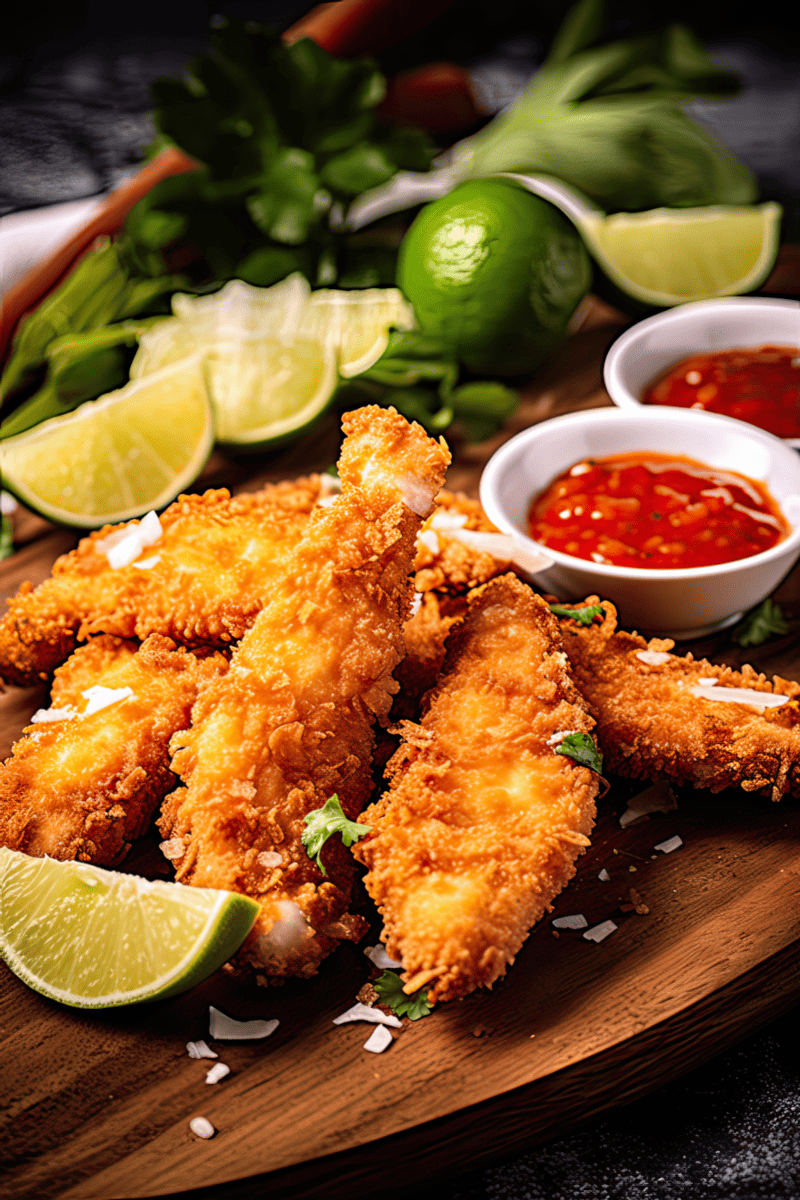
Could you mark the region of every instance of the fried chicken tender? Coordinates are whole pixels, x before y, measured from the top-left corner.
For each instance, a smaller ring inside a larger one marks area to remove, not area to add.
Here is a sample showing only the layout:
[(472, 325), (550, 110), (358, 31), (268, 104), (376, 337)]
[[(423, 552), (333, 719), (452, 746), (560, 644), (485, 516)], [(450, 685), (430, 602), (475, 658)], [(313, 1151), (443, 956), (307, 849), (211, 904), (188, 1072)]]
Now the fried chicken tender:
[(301, 537), (308, 515), (319, 498), (324, 481), (317, 475), (290, 483), (271, 484), (259, 492), (231, 497), (226, 489), (210, 490), (202, 495), (181, 495), (161, 516), (163, 536), (142, 554), (139, 561), (158, 559), (145, 570), (133, 565), (113, 570), (99, 543), (127, 525), (107, 526), (82, 540), (76, 549), (56, 560), (51, 577), (34, 590), (24, 583), (0, 623), (0, 678), (25, 687), (49, 677), (55, 667), (66, 659), (79, 641), (96, 632), (143, 639), (156, 632), (187, 646), (222, 646), (241, 637), (263, 605), (271, 581)]
[(588, 845), (595, 814), (598, 776), (556, 751), (559, 733), (591, 731), (593, 723), (570, 677), (556, 622), (545, 603), (511, 573), (489, 583), (473, 599), (463, 623), (451, 632), (443, 672), (419, 725), (402, 722), (403, 744), (388, 766), (390, 789), (358, 818), (373, 829), (352, 851), (369, 870), (364, 881), (384, 920), (388, 953), (403, 962), (406, 993), (427, 986), (431, 1001), (462, 997), (481, 985), (491, 987), (513, 961), (533, 925), (575, 873), (575, 861)]
[[(199, 688), (226, 669), (227, 662), (219, 652), (201, 660), (162, 636), (152, 635), (140, 648), (133, 642), (102, 634), (81, 647), (55, 672), (50, 709), (76, 712), (74, 717), (30, 725), (0, 770), (0, 845), (32, 855), (110, 865), (120, 860), (133, 840), (144, 832), (175, 779), (169, 768), (169, 740), (173, 733), (185, 726)], [(82, 694), (95, 685), (111, 689), (130, 689), (133, 694), (89, 715), (82, 715), (90, 704)]]
[[(694, 658), (691, 653), (683, 657), (670, 653), (675, 643), (670, 639), (644, 641), (643, 637), (618, 630), (615, 606), (605, 601), (603, 622), (580, 628), (572, 619), (561, 620), (562, 636), (576, 682), (597, 721), (597, 733), (606, 768), (628, 778), (655, 780), (662, 778), (715, 792), (734, 786), (770, 794), (775, 801), (788, 792), (800, 796), (800, 684), (775, 677), (770, 681), (747, 664), (739, 671)], [(748, 689), (734, 701), (716, 699), (731, 689)], [(585, 604), (599, 603), (597, 597), (590, 597)], [(785, 698), (774, 707), (769, 707), (777, 697)]]
[(447, 450), (391, 409), (369, 407), (344, 416), (345, 439), (340, 460), (341, 495), (311, 516), (304, 536), (278, 578), (271, 580), (269, 601), (235, 651), (228, 676), (203, 691), (193, 711), (191, 728), (173, 738), (173, 767), (187, 785), (166, 799), (159, 826), (172, 847), (183, 845), (183, 854), (175, 859), (179, 881), (243, 892), (261, 901), (261, 913), (236, 962), (244, 968), (256, 968), (261, 983), (268, 977), (311, 976), (339, 939), (360, 937), (365, 923), (347, 912), (356, 865), (338, 837), (330, 839), (323, 852), (326, 874), (322, 874), (303, 847), (304, 817), (336, 794), (347, 817), (354, 818), (368, 800), (374, 721), (387, 715), (396, 686), (391, 673), (403, 655), (402, 627), (410, 607), (415, 536), (441, 485), (449, 458)]

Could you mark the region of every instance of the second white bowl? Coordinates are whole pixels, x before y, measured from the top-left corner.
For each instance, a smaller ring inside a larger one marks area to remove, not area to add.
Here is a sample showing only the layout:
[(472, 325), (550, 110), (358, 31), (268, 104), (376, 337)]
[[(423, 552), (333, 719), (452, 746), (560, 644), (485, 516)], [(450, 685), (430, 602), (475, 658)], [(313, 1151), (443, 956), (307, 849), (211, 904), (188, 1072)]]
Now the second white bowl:
[[(569, 601), (595, 593), (616, 603), (623, 626), (683, 639), (698, 637), (738, 620), (742, 613), (767, 597), (800, 557), (800, 456), (776, 437), (737, 420), (709, 413), (661, 407), (639, 407), (624, 411), (612, 409), (589, 410), (554, 418), (515, 435), (491, 457), (482, 475), (480, 490), (481, 502), (490, 519), (530, 553), (542, 555), (542, 565), (533, 578), (542, 589)], [(646, 450), (688, 456), (710, 465), (740, 473), (765, 484), (782, 509), (793, 531), (771, 549), (748, 558), (713, 566), (665, 570), (620, 567), (586, 561), (539, 545), (526, 534), (531, 500), (559, 474), (581, 459)]]

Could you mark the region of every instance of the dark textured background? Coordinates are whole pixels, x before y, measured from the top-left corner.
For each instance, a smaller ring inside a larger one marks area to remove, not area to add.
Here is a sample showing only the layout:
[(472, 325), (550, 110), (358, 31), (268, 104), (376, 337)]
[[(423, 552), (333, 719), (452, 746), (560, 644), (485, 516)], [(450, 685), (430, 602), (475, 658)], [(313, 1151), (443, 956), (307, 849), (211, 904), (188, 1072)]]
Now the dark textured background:
[[(699, 1070), (610, 1117), (487, 1170), (431, 1189), (437, 1200), (765, 1200), (800, 1197), (800, 1011), (795, 1011)], [(106, 191), (136, 166), (153, 134), (149, 113), (149, 81), (160, 74), (180, 73), (192, 53), (203, 46), (208, 17), (217, 10), (285, 27), (310, 7), (300, 2), (218, 4), (141, 0), (133, 8), (94, 1), (65, 4), (48, 2), (16, 6), (5, 18), (0, 56), (0, 215)], [(643, 8), (629, 0), (611, 4), (612, 30), (618, 35), (685, 20), (710, 41), (717, 54), (740, 72), (746, 86), (737, 100), (694, 105), (693, 113), (757, 171), (763, 198), (778, 199), (785, 207), (784, 239), (800, 241), (800, 37), (787, 18), (769, 23), (769, 7), (740, 3), (689, 3)], [(388, 72), (435, 59), (452, 59), (467, 65), (488, 112), (511, 99), (540, 60), (567, 6), (499, 0), (466, 0), (423, 33), (385, 52), (380, 59)]]

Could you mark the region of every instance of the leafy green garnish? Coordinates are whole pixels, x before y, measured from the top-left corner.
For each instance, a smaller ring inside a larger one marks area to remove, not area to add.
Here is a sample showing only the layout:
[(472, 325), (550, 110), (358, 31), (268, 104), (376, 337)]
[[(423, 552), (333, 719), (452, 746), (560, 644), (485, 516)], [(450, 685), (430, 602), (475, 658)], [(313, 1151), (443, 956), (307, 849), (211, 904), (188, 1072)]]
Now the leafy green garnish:
[(774, 635), (782, 635), (787, 633), (790, 627), (779, 605), (768, 598), (746, 614), (733, 638), (741, 647), (756, 646), (762, 644)]
[(591, 626), (594, 616), (604, 616), (604, 611), (600, 605), (593, 605), (580, 608), (575, 608), (554, 604), (550, 604), (551, 611), (559, 618), (572, 618), (579, 626)]
[(602, 755), (598, 750), (593, 739), (590, 734), (577, 732), (567, 734), (555, 748), (555, 752), (572, 758), (575, 762), (594, 771), (599, 775), (602, 774), (603, 760)]
[(8, 516), (4, 512), (0, 516), (0, 560), (10, 557), (14, 551), (13, 525)]
[(344, 60), (331, 56), (308, 37), (287, 46), (278, 34), (255, 23), (215, 16), (209, 36), (210, 48), (193, 61), (187, 80), (165, 78), (154, 82), (155, 121), (163, 144), (175, 144), (200, 163), (199, 170), (161, 182), (131, 211), (125, 226), (145, 275), (164, 271), (171, 247), (177, 240), (197, 248), (205, 259), (207, 278), (239, 277), (256, 286), (268, 286), (299, 269), (314, 286), (393, 284), (393, 259), (384, 248), (371, 251), (344, 231), (341, 214), (355, 196), (390, 179), (399, 168), (427, 171), (434, 151), (420, 129), (392, 129), (380, 123), (374, 111), (386, 93), (385, 78), (372, 59)]
[(371, 827), (349, 820), (343, 812), (338, 796), (334, 794), (322, 807), (307, 814), (304, 819), (306, 826), (301, 838), (309, 857), (315, 860), (323, 875), (327, 874), (321, 859), (321, 851), (328, 839), (335, 833), (340, 832), (344, 846), (348, 848), (371, 831)]
[(455, 424), (470, 441), (482, 440), (492, 435), (515, 410), (519, 402), (519, 392), (496, 381), (472, 381), (457, 386), (459, 366), (456, 354), (444, 340), (417, 331), (403, 332), (391, 332), (386, 350), (376, 364), (340, 389), (339, 400), (348, 403), (384, 403), (393, 405), (406, 419), (418, 421), (430, 434), (437, 435)]
[(383, 1003), (389, 1006), (398, 1017), (408, 1016), (410, 1020), (415, 1021), (430, 1014), (434, 1006), (428, 1001), (424, 987), (411, 995), (406, 994), (403, 990), (403, 984), (399, 975), (395, 972), (386, 970), (374, 981), (373, 985)]
[(480, 131), (458, 144), (449, 154), (458, 174), (479, 178), (498, 171), (544, 171), (581, 190), (608, 212), (649, 210), (660, 206), (673, 207), (752, 203), (757, 196), (754, 174), (682, 110), (685, 102), (695, 97), (731, 95), (740, 88), (736, 76), (721, 68), (687, 28), (674, 24), (660, 32), (595, 46), (607, 23), (603, 0), (581, 0), (568, 15), (546, 61), (521, 96)]

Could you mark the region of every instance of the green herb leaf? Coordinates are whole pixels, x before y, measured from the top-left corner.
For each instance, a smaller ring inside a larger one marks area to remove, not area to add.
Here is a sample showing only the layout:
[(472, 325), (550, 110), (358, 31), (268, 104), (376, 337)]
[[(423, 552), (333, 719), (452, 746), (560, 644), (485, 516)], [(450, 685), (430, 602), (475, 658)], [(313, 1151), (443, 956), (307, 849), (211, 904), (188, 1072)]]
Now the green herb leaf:
[(304, 819), (306, 827), (301, 836), (302, 843), (306, 848), (308, 856), (315, 860), (323, 875), (327, 874), (321, 859), (321, 851), (328, 839), (335, 833), (340, 832), (344, 846), (348, 848), (371, 831), (371, 827), (349, 820), (343, 812), (338, 796), (334, 794), (322, 807), (307, 814)]
[(740, 86), (731, 72), (720, 69), (688, 29), (675, 25), (659, 33), (588, 48), (603, 28), (602, 6), (595, 0), (583, 0), (568, 16), (554, 43), (551, 55), (520, 97), (483, 129), (459, 143), (450, 153), (455, 171), (474, 179), (500, 171), (537, 171), (549, 173), (580, 190), (607, 212), (647, 210), (662, 206), (675, 207), (752, 203), (757, 196), (756, 181), (751, 171), (682, 111), (681, 104), (695, 96), (730, 95)]
[(13, 524), (7, 515), (4, 513), (0, 515), (0, 560), (10, 557), (14, 552)]
[(772, 636), (786, 634), (790, 627), (779, 605), (768, 598), (746, 614), (733, 638), (742, 647), (755, 646), (764, 643)]
[(556, 753), (570, 757), (577, 763), (594, 771), (599, 775), (602, 774), (603, 759), (595, 744), (594, 739), (587, 733), (570, 733), (565, 736), (561, 742), (555, 748)]
[(403, 990), (403, 984), (399, 975), (395, 972), (386, 970), (374, 981), (373, 985), (383, 1003), (389, 1006), (398, 1017), (408, 1016), (410, 1020), (415, 1021), (430, 1014), (434, 1006), (428, 1001), (424, 988), (410, 995), (406, 994)]
[(595, 616), (604, 616), (604, 611), (600, 605), (593, 605), (580, 608), (574, 608), (557, 604), (550, 604), (551, 611), (559, 618), (572, 618), (579, 626), (590, 626)]

